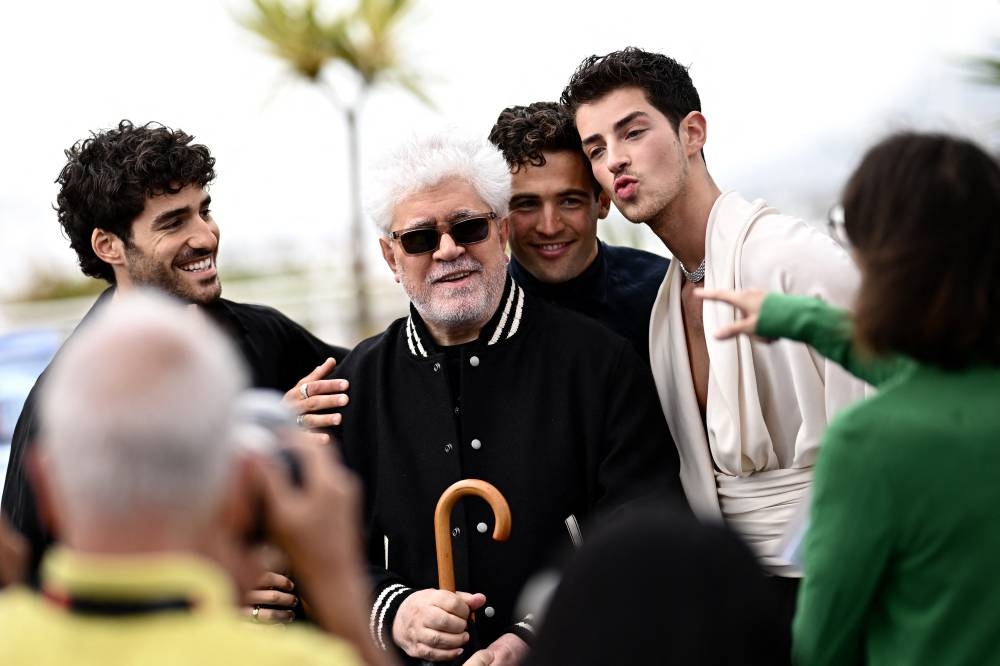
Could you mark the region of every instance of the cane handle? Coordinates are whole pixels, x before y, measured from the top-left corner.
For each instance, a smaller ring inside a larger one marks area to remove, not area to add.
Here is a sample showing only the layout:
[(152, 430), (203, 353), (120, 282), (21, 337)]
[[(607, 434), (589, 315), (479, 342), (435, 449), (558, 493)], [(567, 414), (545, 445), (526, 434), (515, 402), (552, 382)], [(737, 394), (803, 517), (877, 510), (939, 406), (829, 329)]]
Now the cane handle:
[(496, 487), (485, 481), (474, 479), (465, 479), (454, 483), (443, 492), (436, 506), (434, 517), (439, 584), (440, 589), (456, 591), (451, 530), (450, 526), (453, 507), (461, 497), (472, 495), (480, 497), (489, 504), (496, 520), (492, 538), (497, 541), (504, 541), (509, 537), (511, 526), (511, 515), (507, 501)]

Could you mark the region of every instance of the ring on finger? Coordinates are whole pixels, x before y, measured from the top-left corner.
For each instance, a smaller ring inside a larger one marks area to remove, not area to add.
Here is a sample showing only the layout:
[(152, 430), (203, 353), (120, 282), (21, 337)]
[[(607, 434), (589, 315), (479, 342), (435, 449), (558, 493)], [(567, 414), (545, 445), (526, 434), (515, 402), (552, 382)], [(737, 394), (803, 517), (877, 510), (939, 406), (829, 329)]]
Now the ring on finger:
[(302, 427), (304, 427), (305, 423), (304, 421), (305, 415), (301, 414), (296, 417), (296, 422), (297, 426)]
[(307, 382), (299, 385), (299, 392), (302, 399), (304, 400), (308, 399), (309, 395), (308, 384)]
[(259, 616), (260, 606), (258, 605), (254, 605), (251, 613), (252, 619), (256, 622), (260, 622)]

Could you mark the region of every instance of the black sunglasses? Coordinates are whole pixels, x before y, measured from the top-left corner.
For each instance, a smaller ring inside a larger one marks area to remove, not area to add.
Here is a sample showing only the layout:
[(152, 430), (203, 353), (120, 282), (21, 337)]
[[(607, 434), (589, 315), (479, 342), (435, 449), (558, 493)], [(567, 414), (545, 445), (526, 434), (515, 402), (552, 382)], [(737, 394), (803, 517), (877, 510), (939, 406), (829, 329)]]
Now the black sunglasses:
[(421, 227), (404, 231), (393, 231), (388, 234), (391, 239), (398, 240), (405, 253), (412, 255), (418, 255), (436, 251), (439, 246), (441, 236), (445, 233), (449, 234), (454, 242), (461, 245), (470, 245), (484, 241), (489, 235), (491, 221), (497, 217), (495, 213), (491, 212), (464, 218), (454, 222), (444, 228), (438, 227)]

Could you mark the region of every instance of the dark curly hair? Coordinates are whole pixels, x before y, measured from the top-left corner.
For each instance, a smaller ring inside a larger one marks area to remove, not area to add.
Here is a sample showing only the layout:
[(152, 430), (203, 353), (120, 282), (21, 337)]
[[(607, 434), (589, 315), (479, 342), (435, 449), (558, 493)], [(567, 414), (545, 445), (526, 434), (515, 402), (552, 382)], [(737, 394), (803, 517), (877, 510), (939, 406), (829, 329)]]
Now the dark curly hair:
[(60, 185), (56, 206), (59, 222), (77, 255), (83, 274), (115, 283), (112, 267), (97, 257), (90, 244), (94, 229), (99, 228), (114, 234), (130, 246), (133, 221), (142, 213), (147, 197), (175, 193), (189, 185), (207, 186), (215, 177), (215, 161), (206, 145), (190, 144), (194, 137), (180, 130), (173, 130), (158, 123), (150, 123), (137, 127), (127, 120), (122, 120), (117, 128), (98, 133), (76, 143), (64, 153), (68, 160), (55, 182)]
[[(527, 165), (543, 167), (546, 163), (543, 152), (570, 151), (578, 154), (589, 172), (590, 166), (583, 153), (581, 141), (572, 116), (563, 105), (553, 102), (538, 102), (525, 106), (511, 106), (502, 111), (489, 135), (489, 141), (501, 151), (513, 173)], [(595, 195), (600, 193), (600, 184), (591, 177)]]
[(895, 352), (947, 369), (960, 369), (979, 363), (1000, 364), (1000, 162), (971, 141), (946, 135), (908, 132), (893, 135), (870, 148), (848, 181), (843, 196), (845, 228), (863, 274), (855, 313), (857, 338), (862, 345), (877, 352)]
[(553, 102), (538, 102), (525, 106), (511, 106), (501, 112), (489, 135), (489, 139), (502, 153), (512, 171), (516, 171), (523, 165), (541, 166), (545, 165), (544, 151), (570, 150), (582, 153), (581, 141), (572, 117), (560, 104)]
[(627, 48), (602, 56), (592, 55), (582, 62), (572, 76), (561, 96), (561, 102), (573, 115), (580, 105), (595, 101), (616, 90), (627, 87), (636, 87), (643, 90), (649, 103), (668, 118), (676, 133), (682, 119), (692, 111), (701, 111), (700, 97), (686, 68), (670, 57), (633, 47)]

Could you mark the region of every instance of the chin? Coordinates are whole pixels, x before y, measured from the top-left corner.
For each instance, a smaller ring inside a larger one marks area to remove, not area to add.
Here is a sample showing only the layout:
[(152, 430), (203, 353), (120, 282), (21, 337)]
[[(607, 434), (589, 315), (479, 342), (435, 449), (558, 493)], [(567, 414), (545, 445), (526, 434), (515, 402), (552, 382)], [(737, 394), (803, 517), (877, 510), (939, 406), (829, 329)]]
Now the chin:
[(214, 302), (220, 298), (222, 289), (221, 284), (217, 283), (215, 285), (194, 290), (186, 290), (185, 292), (176, 294), (185, 301), (199, 305), (208, 305)]

